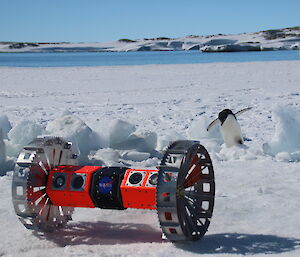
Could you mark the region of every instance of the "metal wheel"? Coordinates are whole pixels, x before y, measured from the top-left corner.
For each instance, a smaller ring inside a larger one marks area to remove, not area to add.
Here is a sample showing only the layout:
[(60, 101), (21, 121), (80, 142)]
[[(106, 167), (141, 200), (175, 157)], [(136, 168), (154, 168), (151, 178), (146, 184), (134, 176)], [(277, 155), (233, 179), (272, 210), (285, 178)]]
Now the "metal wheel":
[(208, 228), (212, 214), (214, 205), (215, 187), (213, 166), (209, 155), (205, 148), (197, 142), (193, 141), (177, 141), (170, 146), (165, 153), (159, 168), (159, 174), (157, 190), (157, 205), (158, 215), (161, 227), (167, 238), (172, 241), (197, 240), (204, 236)]
[(52, 231), (65, 225), (71, 218), (74, 208), (70, 207), (54, 206), (50, 200), (46, 193), (46, 188), (49, 171), (59, 165), (78, 165), (77, 156), (72, 149), (72, 143), (64, 141), (63, 139), (56, 137), (46, 137), (33, 140), (28, 146), (24, 147), (17, 160), (13, 176), (12, 185), (12, 199), (16, 215), (26, 228), (42, 231)]

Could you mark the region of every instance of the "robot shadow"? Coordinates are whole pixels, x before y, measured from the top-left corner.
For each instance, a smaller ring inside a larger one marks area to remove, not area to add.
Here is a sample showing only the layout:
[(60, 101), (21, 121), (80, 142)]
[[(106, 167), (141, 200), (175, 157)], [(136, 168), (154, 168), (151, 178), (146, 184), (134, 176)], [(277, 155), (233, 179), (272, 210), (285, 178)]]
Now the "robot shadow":
[[(70, 245), (109, 245), (120, 244), (143, 243), (161, 243), (168, 242), (161, 239), (161, 232), (148, 225), (131, 223), (127, 224), (123, 223), (112, 223), (99, 221), (101, 222), (83, 222), (75, 224), (68, 224), (64, 229), (51, 233), (45, 233), (39, 237), (53, 242), (57, 245), (63, 247)], [(280, 237), (272, 235), (244, 234), (235, 233), (225, 233), (204, 236), (200, 241), (180, 243), (175, 244), (176, 247), (189, 252), (200, 254), (238, 254), (243, 255), (252, 254), (269, 254), (289, 252), (300, 248), (300, 239)]]
[(42, 235), (38, 235), (41, 239), (45, 239), (49, 240), (53, 242), (59, 246), (64, 247), (68, 245), (108, 245), (119, 244), (142, 243), (149, 243), (154, 242), (159, 243), (163, 243), (163, 240), (161, 238), (161, 232), (148, 225), (143, 224), (125, 223), (113, 223), (105, 222), (99, 221), (101, 222), (83, 222), (75, 224), (69, 224), (63, 229), (56, 232), (50, 233), (45, 233)]
[(177, 243), (175, 247), (195, 253), (204, 254), (238, 254), (242, 255), (251, 254), (270, 254), (288, 252), (299, 249), (300, 243), (300, 239), (279, 237), (272, 235), (244, 234), (234, 233), (219, 234), (209, 235), (204, 236), (201, 241), (192, 242), (185, 244), (181, 244)]

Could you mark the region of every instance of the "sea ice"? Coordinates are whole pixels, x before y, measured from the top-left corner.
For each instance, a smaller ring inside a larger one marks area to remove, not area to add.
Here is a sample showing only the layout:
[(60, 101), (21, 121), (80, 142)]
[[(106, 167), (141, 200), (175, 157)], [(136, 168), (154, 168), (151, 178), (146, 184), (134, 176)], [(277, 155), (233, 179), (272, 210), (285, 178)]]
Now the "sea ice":
[(149, 130), (146, 130), (140, 129), (136, 131), (129, 136), (127, 141), (126, 144), (129, 150), (130, 149), (135, 149), (141, 152), (148, 152), (154, 154), (157, 143), (157, 135), (156, 133)]
[(8, 139), (8, 133), (11, 129), (12, 127), (10, 122), (9, 121), (7, 116), (5, 115), (0, 115), (0, 127), (2, 130), (2, 135), (4, 139)]
[(122, 159), (127, 160), (131, 160), (137, 162), (141, 162), (147, 160), (149, 157), (150, 159), (150, 153), (145, 152), (131, 151), (127, 151), (122, 154)]
[[(18, 221), (11, 202), (11, 173), (0, 172), (0, 215), (2, 219), (0, 226), (0, 236), (1, 240), (0, 255), (9, 257), (14, 256), (47, 257), (60, 256), (143, 256), (146, 252), (150, 257), (173, 256), (187, 257), (200, 253), (204, 256), (242, 256), (247, 255), (281, 257), (300, 257), (299, 240), (300, 234), (298, 225), (300, 209), (299, 200), (300, 162), (285, 162), (292, 160), (300, 160), (300, 150), (296, 147), (290, 152), (281, 148), (271, 156), (261, 153), (261, 146), (265, 142), (272, 146), (272, 137), (279, 133), (274, 128), (276, 124), (271, 121), (270, 107), (274, 102), (284, 105), (299, 106), (300, 61), (284, 61), (280, 62), (227, 63), (172, 65), (151, 65), (128, 67), (23, 68), (0, 68), (0, 89), (4, 92), (11, 87), (11, 97), (1, 97), (2, 113), (6, 114), (14, 127), (26, 115), (40, 124), (53, 123), (53, 119), (66, 108), (77, 115), (67, 119), (71, 112), (64, 112), (60, 127), (57, 123), (51, 131), (51, 135), (73, 135), (78, 138), (82, 130), (92, 135), (96, 132), (105, 137), (107, 144), (91, 151), (89, 155), (91, 164), (122, 166), (140, 169), (155, 169), (161, 158), (153, 157), (137, 162), (151, 153), (130, 149), (106, 149), (109, 145), (109, 133), (115, 138), (119, 135), (107, 124), (120, 118), (131, 123), (130, 127), (135, 127), (119, 137), (120, 142), (126, 142), (132, 133), (140, 138), (146, 137), (140, 130), (158, 133), (156, 151), (162, 150), (174, 139), (185, 139), (200, 140), (212, 158), (216, 182), (216, 195), (215, 208), (209, 229), (202, 241), (189, 244), (173, 245), (169, 242), (161, 242), (161, 231), (155, 211), (128, 209), (123, 211), (85, 208), (76, 208), (72, 220), (65, 229), (37, 238)], [(206, 127), (215, 117), (207, 116), (225, 108), (237, 110), (246, 105), (256, 108), (240, 118), (243, 132), (253, 140), (244, 142), (248, 148), (239, 147), (225, 148), (218, 126), (214, 127), (211, 135), (206, 133)], [(4, 138), (7, 155), (5, 166), (10, 160), (10, 150), (17, 145)], [(281, 116), (284, 128), (291, 129), (290, 121), (286, 115), (292, 116), (288, 112)], [(13, 171), (13, 164), (9, 169), (1, 165), (1, 169)], [(19, 129), (25, 134), (29, 130), (25, 127)], [(295, 123), (292, 132), (300, 131)], [(77, 116), (82, 120), (76, 124)], [(123, 108), (130, 103), (130, 109)], [(36, 91), (34, 98), (29, 96)]]
[(7, 149), (7, 155), (11, 157), (17, 157), (22, 148), (29, 143), (34, 139), (39, 136), (43, 134), (44, 134), (44, 130), (43, 126), (42, 126), (36, 122), (28, 120), (23, 120), (18, 123), (9, 131), (8, 136), (9, 140), (5, 140)]
[(143, 152), (155, 153), (155, 149), (157, 144), (157, 134), (149, 130), (137, 129), (135, 125), (123, 120), (116, 120), (112, 125), (110, 132), (109, 139), (109, 143), (110, 147), (114, 149), (125, 150), (134, 149), (138, 151)]
[(36, 122), (29, 120), (22, 120), (9, 131), (8, 136), (9, 139), (12, 143), (21, 145), (23, 146), (27, 144), (31, 141), (38, 136), (43, 134), (44, 133), (44, 129), (41, 125)]
[(229, 148), (225, 146), (225, 144), (224, 143), (221, 147), (221, 148), (220, 152), (217, 153), (213, 156), (217, 156), (217, 159), (221, 161), (240, 160), (255, 160), (259, 157), (257, 156), (261, 156), (261, 152), (250, 148), (247, 146), (243, 144), (241, 145), (236, 145), (232, 146)]
[(46, 127), (46, 132), (53, 136), (58, 136), (62, 137), (66, 140), (72, 141), (74, 145), (78, 148), (80, 154), (79, 157), (80, 162), (83, 163), (87, 161), (87, 157), (91, 150), (97, 150), (101, 147), (101, 143), (100, 138), (87, 124), (75, 115), (68, 114), (49, 122)]
[[(2, 129), (0, 127), (0, 165), (2, 166), (4, 162), (5, 164), (6, 158), (6, 147), (4, 142), (3, 137)], [(1, 167), (0, 169), (1, 171)]]
[(115, 148), (117, 148), (124, 144), (124, 142), (126, 142), (131, 133), (133, 133), (136, 129), (134, 125), (128, 122), (123, 120), (117, 119), (111, 125), (109, 136), (109, 143), (110, 147)]
[(108, 166), (125, 166), (120, 163), (121, 156), (120, 153), (116, 150), (110, 148), (106, 148), (104, 149), (100, 149), (93, 153), (92, 153), (88, 156), (91, 163), (91, 164), (95, 165)]
[(300, 116), (300, 112), (290, 107), (278, 106), (272, 111), (272, 119), (275, 123), (275, 132), (271, 141), (263, 144), (263, 150), (265, 153), (276, 157), (276, 160), (283, 161), (300, 161)]
[(189, 140), (198, 140), (200, 141), (204, 139), (213, 139), (219, 142), (223, 142), (222, 136), (220, 130), (220, 125), (218, 124), (210, 129), (211, 130), (207, 131), (207, 128), (211, 121), (205, 116), (201, 116), (200, 118), (192, 123), (187, 132)]
[(221, 145), (223, 144), (223, 139), (220, 130), (220, 125), (218, 124), (210, 129), (211, 130), (207, 131), (207, 128), (211, 121), (208, 117), (203, 115), (199, 119), (194, 121), (188, 129), (187, 132), (187, 138), (190, 140), (195, 140), (200, 141), (200, 143), (206, 147), (209, 152), (213, 155), (216, 153), (219, 153), (221, 149)]
[(184, 140), (185, 138), (185, 137), (174, 130), (170, 129), (170, 130), (163, 131), (163, 133), (160, 133), (158, 136), (157, 141), (157, 145), (156, 150), (160, 151), (164, 150), (173, 142), (179, 140)]

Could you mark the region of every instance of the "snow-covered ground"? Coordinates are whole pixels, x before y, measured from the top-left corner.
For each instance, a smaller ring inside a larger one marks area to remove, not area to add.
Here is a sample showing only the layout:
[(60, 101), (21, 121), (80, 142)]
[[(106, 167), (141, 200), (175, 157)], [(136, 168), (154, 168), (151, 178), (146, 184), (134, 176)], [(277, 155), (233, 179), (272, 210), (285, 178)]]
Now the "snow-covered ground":
[(0, 52), (104, 52), (141, 51), (167, 51), (190, 50), (199, 50), (206, 52), (258, 51), (281, 50), (300, 50), (300, 27), (294, 27), (292, 28), (276, 29), (251, 33), (231, 34), (224, 34), (201, 36), (192, 35), (179, 38), (157, 38), (132, 40), (128, 39), (121, 39), (117, 41), (110, 42), (88, 43), (24, 43), (20, 42), (14, 43), (6, 42), (0, 43)]
[[(300, 256), (300, 186), (300, 61), (276, 62), (191, 64), (185, 65), (157, 65), (113, 67), (41, 68), (0, 68), (0, 126), (2, 130), (0, 138), (0, 218), (0, 256), (195, 256), (240, 256), (246, 254), (257, 256)], [(79, 147), (82, 163), (113, 165), (128, 165), (132, 167), (155, 167), (159, 162), (161, 152), (171, 141), (184, 138), (200, 140), (209, 151), (213, 160), (216, 178), (216, 200), (214, 213), (209, 230), (201, 241), (185, 244), (173, 244), (161, 240), (161, 235), (155, 211), (131, 210), (124, 211), (92, 209), (76, 209), (73, 219), (64, 230), (39, 237), (26, 230), (16, 218), (11, 201), (11, 172), (5, 175), (12, 167), (19, 150), (33, 138), (42, 134), (59, 135), (71, 140)], [(245, 147), (225, 148), (218, 127), (208, 133), (206, 127), (222, 109), (229, 108), (236, 111), (249, 106), (254, 108), (238, 117), (245, 139)]]

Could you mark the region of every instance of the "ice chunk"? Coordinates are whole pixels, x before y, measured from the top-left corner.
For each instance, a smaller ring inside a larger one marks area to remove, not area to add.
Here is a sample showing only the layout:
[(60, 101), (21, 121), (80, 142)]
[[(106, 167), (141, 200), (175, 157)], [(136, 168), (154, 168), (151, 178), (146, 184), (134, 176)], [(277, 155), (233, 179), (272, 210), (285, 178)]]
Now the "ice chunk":
[(23, 120), (20, 122), (9, 131), (8, 136), (8, 137), (12, 144), (19, 145), (23, 146), (29, 143), (35, 138), (40, 135), (44, 134), (44, 129), (41, 125), (36, 123), (37, 122), (27, 120)]
[(186, 139), (182, 135), (173, 130), (169, 130), (165, 132), (163, 133), (165, 134), (160, 134), (158, 137), (157, 144), (157, 148), (155, 148), (159, 151), (165, 150), (171, 143), (178, 140), (181, 140)]
[(130, 135), (126, 141), (124, 142), (126, 147), (126, 149), (135, 149), (141, 152), (146, 152), (153, 153), (155, 150), (157, 143), (157, 134), (154, 132), (147, 130), (138, 130)]
[(156, 169), (156, 167), (159, 163), (158, 157), (150, 158), (150, 153), (144, 152), (139, 152), (135, 150), (129, 151), (119, 150), (108, 148), (104, 148), (91, 153), (88, 157), (89, 157), (89, 164), (92, 165), (108, 166), (123, 167), (141, 168), (144, 167), (151, 167)]
[(150, 153), (142, 152), (133, 151), (129, 151), (122, 154), (122, 159), (127, 160), (131, 160), (137, 162), (139, 162), (147, 160), (149, 157), (150, 159)]
[(0, 176), (6, 175), (6, 172), (9, 171), (13, 170), (15, 165), (15, 161), (14, 158), (8, 157), (7, 156), (6, 145), (5, 141), (7, 142), (8, 141), (6, 138), (6, 140), (3, 139), (2, 130), (0, 127)]
[(4, 163), (5, 163), (6, 159), (6, 148), (3, 137), (2, 128), (0, 128), (0, 170), (1, 172), (1, 168)]
[(3, 139), (8, 139), (8, 133), (11, 129), (12, 127), (10, 122), (9, 121), (7, 116), (5, 115), (0, 115), (0, 127), (2, 130), (2, 135)]
[(61, 116), (64, 117), (62, 116), (72, 115), (72, 114), (68, 109), (64, 109), (64, 111), (63, 109), (60, 116)]
[(258, 156), (261, 156), (261, 152), (253, 149), (251, 149), (245, 145), (235, 145), (229, 148), (224, 145), (226, 144), (223, 144), (219, 153), (215, 153), (215, 157), (216, 156), (218, 160), (226, 161), (237, 160), (254, 160), (258, 158)]
[(289, 107), (283, 107), (277, 106), (274, 110), (272, 114), (272, 119), (275, 123), (275, 132), (273, 137), (270, 142), (263, 144), (263, 150), (265, 153), (276, 157), (277, 160), (287, 161), (288, 159), (291, 161), (300, 161), (299, 154), (297, 154), (300, 150), (300, 113), (297, 111)]
[(81, 163), (87, 162), (87, 157), (91, 150), (98, 150), (101, 146), (100, 139), (97, 134), (92, 131), (92, 129), (79, 118), (71, 114), (67, 114), (52, 121), (47, 124), (46, 130), (50, 135), (63, 137), (66, 140), (72, 141), (74, 145), (78, 147), (80, 154), (79, 159)]
[(3, 140), (5, 141), (6, 149), (7, 156), (13, 157), (17, 157), (19, 153), (25, 145), (29, 144), (32, 140), (41, 135), (44, 134), (44, 129), (41, 125), (36, 123), (37, 122), (26, 120), (22, 120), (15, 126), (9, 131), (8, 136), (9, 140)]
[(136, 127), (134, 125), (122, 120), (116, 120), (113, 124), (111, 130), (110, 129), (109, 142), (110, 148), (122, 150), (127, 150), (134, 149), (141, 152), (147, 152), (151, 153), (154, 152), (157, 144), (157, 133), (147, 130), (136, 130)]
[(89, 158), (92, 164), (94, 165), (113, 166), (123, 166), (120, 162), (121, 155), (120, 154), (118, 151), (110, 148), (106, 148), (104, 149), (100, 149), (94, 153), (89, 155)]
[(192, 123), (187, 132), (189, 139), (193, 140), (197, 140), (201, 141), (203, 139), (214, 139), (221, 142), (223, 141), (222, 136), (220, 132), (220, 125), (218, 124), (210, 129), (211, 130), (207, 131), (207, 128), (211, 121), (205, 116), (201, 116), (200, 118)]
[(22, 149), (23, 147), (23, 145), (15, 144), (13, 143), (9, 140), (4, 140), (6, 147), (6, 152), (7, 156), (12, 157), (17, 157)]
[(138, 163), (138, 167), (136, 168), (138, 168), (144, 167), (154, 169), (156, 170), (161, 160), (156, 157), (152, 158), (148, 158), (148, 159)]
[(109, 138), (110, 147), (115, 148), (117, 148), (125, 142), (128, 138), (136, 129), (134, 125), (125, 121), (121, 120), (117, 119), (119, 120), (114, 121), (111, 127)]
[(288, 162), (292, 160), (290, 153), (286, 152), (280, 152), (276, 154), (275, 158), (277, 161)]

